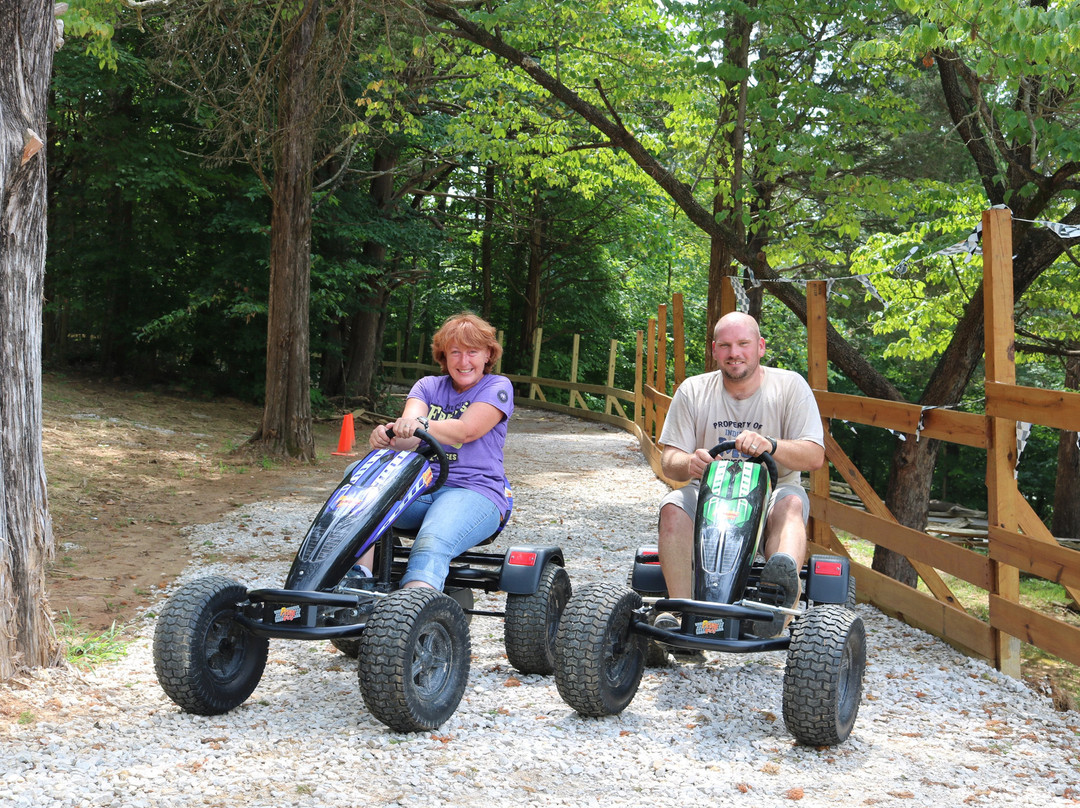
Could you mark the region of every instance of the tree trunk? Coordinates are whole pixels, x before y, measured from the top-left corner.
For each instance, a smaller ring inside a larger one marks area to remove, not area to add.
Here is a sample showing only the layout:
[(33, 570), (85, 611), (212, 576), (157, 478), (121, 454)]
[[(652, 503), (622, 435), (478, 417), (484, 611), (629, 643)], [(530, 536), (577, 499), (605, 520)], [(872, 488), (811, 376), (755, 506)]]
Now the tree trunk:
[[(1057, 538), (1080, 538), (1080, 498), (1077, 494), (1080, 489), (1080, 450), (1077, 445), (1078, 433), (1071, 431), (1060, 432), (1057, 460), (1057, 471), (1051, 532)], [(1065, 388), (1072, 390), (1080, 389), (1080, 356), (1069, 356), (1066, 363)], [(1070, 345), (1074, 350), (1080, 346), (1076, 342)]]
[(55, 39), (52, 3), (0, 0), (0, 50), (5, 60), (0, 70), (0, 681), (8, 681), (20, 667), (39, 667), (58, 663), (60, 657), (47, 604), (45, 573), (54, 548), (42, 451), (41, 368), (41, 329), (46, 247), (46, 150), (28, 156), (27, 145), (40, 147), (46, 138), (46, 110)]
[(527, 274), (524, 299), (524, 310), (521, 322), (520, 340), (523, 355), (531, 360), (534, 340), (537, 328), (541, 325), (540, 311), (542, 292), (543, 247), (544, 235), (543, 205), (541, 195), (538, 190), (534, 195), (532, 208), (530, 212), (529, 243), (527, 254)]
[(274, 178), (272, 194), (270, 276), (265, 404), (262, 424), (251, 440), (269, 453), (313, 460), (315, 452), (311, 425), (309, 333), (309, 316), (312, 168), (315, 135), (313, 130), (314, 84), (312, 46), (320, 12), (319, 0), (307, 0), (299, 20), (287, 38), (282, 57), (287, 65), (279, 91), (278, 129), (282, 133), (274, 146)]
[[(349, 395), (374, 399), (376, 382), (380, 365), (386, 314), (385, 308), (388, 293), (382, 289), (374, 289), (364, 299), (359, 310), (351, 318), (349, 331), (350, 335), (349, 359), (346, 382), (346, 388)], [(381, 245), (372, 245), (380, 252), (385, 256), (385, 247)]]
[[(376, 381), (380, 365), (385, 321), (385, 306), (391, 289), (387, 275), (386, 260), (388, 244), (367, 240), (363, 246), (361, 260), (364, 265), (371, 268), (370, 280), (364, 281), (358, 296), (359, 305), (349, 321), (345, 382), (347, 395), (374, 398)], [(373, 176), (369, 192), (376, 215), (385, 214), (393, 206), (395, 174), (400, 152), (397, 146), (387, 143), (376, 150), (372, 165)]]
[(483, 209), (483, 225), (481, 241), (481, 274), (482, 296), (481, 317), (490, 322), (492, 316), (493, 296), (492, 288), (493, 258), (493, 241), (492, 234), (494, 225), (495, 195), (495, 167), (493, 163), (488, 163), (485, 168), (484, 200)]

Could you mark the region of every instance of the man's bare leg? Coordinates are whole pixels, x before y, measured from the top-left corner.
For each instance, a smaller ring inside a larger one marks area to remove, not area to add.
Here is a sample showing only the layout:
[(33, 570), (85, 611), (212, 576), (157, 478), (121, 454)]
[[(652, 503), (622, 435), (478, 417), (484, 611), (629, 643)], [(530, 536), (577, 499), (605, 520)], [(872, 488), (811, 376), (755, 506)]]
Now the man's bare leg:
[(676, 505), (668, 504), (661, 509), (659, 520), (659, 558), (670, 598), (681, 598), (688, 599), (693, 597), (692, 578), (693, 521), (688, 514)]

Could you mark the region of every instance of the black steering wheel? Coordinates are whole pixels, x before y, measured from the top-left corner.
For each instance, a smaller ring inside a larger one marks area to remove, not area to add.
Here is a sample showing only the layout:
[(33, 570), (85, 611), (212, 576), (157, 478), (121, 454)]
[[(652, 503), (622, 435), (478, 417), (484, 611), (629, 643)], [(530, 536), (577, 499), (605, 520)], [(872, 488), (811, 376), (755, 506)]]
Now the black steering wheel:
[[(417, 447), (416, 452), (429, 460), (434, 456), (438, 463), (438, 475), (433, 484), (426, 489), (425, 493), (432, 493), (443, 485), (448, 475), (449, 467), (449, 461), (442, 444), (424, 429), (417, 429), (413, 434), (422, 440), (421, 446)], [(391, 426), (386, 428), (388, 438), (393, 438), (394, 434)]]
[[(770, 478), (772, 488), (776, 488), (778, 480), (778, 472), (776, 463), (771, 454), (767, 451), (756, 457), (749, 457), (743, 458), (747, 461), (760, 463), (767, 468)], [(709, 450), (709, 454), (714, 458), (725, 452), (735, 449), (735, 442), (730, 440), (721, 442)]]

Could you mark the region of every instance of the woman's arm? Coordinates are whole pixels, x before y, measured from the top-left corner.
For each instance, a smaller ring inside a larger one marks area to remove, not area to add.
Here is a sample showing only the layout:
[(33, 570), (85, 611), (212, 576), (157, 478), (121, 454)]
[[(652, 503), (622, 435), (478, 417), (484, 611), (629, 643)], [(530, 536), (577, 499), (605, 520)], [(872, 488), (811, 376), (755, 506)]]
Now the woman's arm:
[[(505, 416), (503, 412), (494, 406), (483, 402), (473, 402), (460, 418), (430, 421), (426, 431), (442, 444), (457, 445), (471, 442), (483, 436), (500, 423)], [(418, 446), (419, 439), (414, 437), (415, 430), (423, 427), (418, 418), (427, 416), (428, 405), (420, 399), (408, 398), (400, 418), (391, 424), (375, 426), (368, 441), (373, 448), (385, 448), (392, 445), (394, 449), (409, 450)], [(386, 427), (392, 427), (395, 435), (392, 441), (386, 437)]]

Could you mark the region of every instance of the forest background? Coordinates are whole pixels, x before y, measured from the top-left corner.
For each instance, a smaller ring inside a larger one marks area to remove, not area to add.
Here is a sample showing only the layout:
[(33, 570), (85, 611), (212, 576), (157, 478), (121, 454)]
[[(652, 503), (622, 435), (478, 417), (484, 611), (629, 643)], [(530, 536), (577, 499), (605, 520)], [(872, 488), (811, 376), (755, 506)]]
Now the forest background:
[[(1018, 377), (1022, 385), (1074, 389), (1080, 384), (1080, 296), (1067, 227), (1076, 224), (1078, 22), (1076, 3), (714, 1), (430, 3), (305, 1), (121, 3), (86, 0), (63, 15), (70, 42), (54, 59), (48, 142), (49, 233), (42, 346), (45, 366), (264, 404), (284, 400), (288, 418), (332, 406), (378, 405), (383, 389), (378, 363), (400, 335), (413, 356), (445, 316), (465, 308), (479, 312), (505, 333), (504, 371), (528, 372), (535, 330), (544, 329), (540, 376), (566, 377), (574, 333), (585, 337), (578, 378), (603, 381), (609, 338), (620, 341), (616, 385), (632, 387), (634, 333), (677, 291), (687, 300), (688, 365), (707, 370), (708, 330), (732, 275), (763, 324), (771, 363), (805, 371), (798, 282), (830, 278), (832, 389), (979, 411), (981, 326), (966, 319), (981, 307), (981, 262), (962, 245), (989, 205), (1008, 204), (1016, 216)], [(985, 507), (984, 458), (975, 449), (930, 447), (914, 508), (901, 502), (904, 436), (841, 429), (836, 436), (904, 523), (917, 523), (930, 497)], [(1076, 437), (1035, 426), (1021, 456), (1021, 489), (1057, 536), (1080, 537)], [(298, 456), (309, 450), (301, 434), (269, 448)], [(275, 331), (283, 309), (306, 309)], [(273, 346), (295, 338), (296, 347), (275, 357)], [(284, 379), (303, 396), (273, 389)]]

